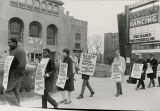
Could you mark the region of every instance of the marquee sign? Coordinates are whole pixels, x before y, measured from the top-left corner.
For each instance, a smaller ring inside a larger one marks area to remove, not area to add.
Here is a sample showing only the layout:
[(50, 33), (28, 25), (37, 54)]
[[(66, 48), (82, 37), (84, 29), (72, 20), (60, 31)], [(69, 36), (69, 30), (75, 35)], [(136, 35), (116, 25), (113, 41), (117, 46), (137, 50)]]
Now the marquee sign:
[(160, 41), (160, 31), (159, 14), (159, 7), (158, 5), (156, 6), (150, 7), (145, 9), (130, 13), (129, 16), (129, 42), (132, 43), (144, 43), (151, 42)]
[(151, 42), (160, 41), (160, 24), (158, 23), (153, 23), (155, 24), (151, 24), (137, 27), (131, 28), (130, 28), (129, 32), (130, 30), (129, 38), (129, 42), (132, 43), (144, 43)]
[(138, 11), (130, 13), (129, 16), (129, 24), (130, 28), (133, 27), (135, 27), (149, 24), (156, 23), (157, 23), (159, 19), (158, 20), (159, 6), (154, 6), (152, 7)]
[(141, 0), (138, 2), (136, 2), (130, 5), (129, 6), (130, 11), (132, 9), (133, 9), (146, 5), (150, 4), (151, 3), (158, 2), (160, 0)]

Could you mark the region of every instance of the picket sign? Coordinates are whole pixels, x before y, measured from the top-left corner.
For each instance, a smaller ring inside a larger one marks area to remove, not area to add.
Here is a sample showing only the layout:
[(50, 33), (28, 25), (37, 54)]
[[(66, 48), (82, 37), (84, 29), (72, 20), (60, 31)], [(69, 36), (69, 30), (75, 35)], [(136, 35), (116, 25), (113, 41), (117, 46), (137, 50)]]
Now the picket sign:
[(146, 74), (153, 73), (153, 70), (151, 66), (150, 67), (150, 63), (147, 63), (147, 67)]
[(49, 58), (42, 58), (40, 63), (38, 65), (36, 70), (35, 83), (35, 87), (34, 92), (41, 95), (44, 95), (45, 84), (45, 80), (44, 76), (47, 65), (49, 61)]
[(133, 78), (140, 79), (141, 77), (142, 72), (143, 68), (143, 64), (135, 63), (134, 62), (131, 74), (132, 79)]
[(79, 66), (80, 71), (79, 69), (78, 73), (92, 76), (94, 75), (95, 68), (96, 66), (97, 56), (92, 54), (84, 53), (82, 53), (81, 56)]
[(157, 70), (157, 74), (159, 78), (160, 76), (160, 64), (158, 64)]
[(56, 83), (56, 87), (57, 86), (61, 88), (64, 89), (65, 84), (66, 82), (68, 69), (68, 64), (66, 63), (60, 63), (59, 72), (58, 78)]
[(122, 63), (113, 63), (112, 66), (111, 70), (112, 74), (111, 75), (111, 79), (116, 82), (121, 82), (122, 78), (122, 71), (121, 73), (122, 69)]
[(3, 83), (4, 90), (5, 89), (7, 89), (8, 81), (9, 73), (12, 62), (14, 58), (14, 56), (7, 56), (5, 60), (4, 69)]

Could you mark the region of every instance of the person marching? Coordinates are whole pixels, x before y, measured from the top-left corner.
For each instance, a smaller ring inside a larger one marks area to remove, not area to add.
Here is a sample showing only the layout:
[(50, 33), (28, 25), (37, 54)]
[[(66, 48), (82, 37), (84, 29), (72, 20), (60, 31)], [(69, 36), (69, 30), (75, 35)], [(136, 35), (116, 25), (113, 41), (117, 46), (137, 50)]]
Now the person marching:
[(89, 82), (89, 80), (90, 76), (88, 75), (82, 74), (83, 84), (82, 82), (81, 92), (79, 96), (78, 95), (77, 99), (82, 99), (83, 97), (84, 92), (86, 87), (86, 85), (89, 90), (91, 94), (90, 97), (94, 97), (93, 96), (95, 93), (92, 88)]
[[(63, 63), (67, 63), (68, 64), (67, 79), (65, 84), (64, 89), (63, 89), (59, 87), (58, 88), (59, 91), (61, 91), (62, 99), (59, 103), (70, 104), (71, 103), (71, 99), (72, 91), (74, 91), (74, 75), (73, 71), (72, 60), (69, 56), (70, 53), (69, 49), (64, 49), (62, 54), (63, 58)], [(66, 99), (65, 95), (65, 91), (67, 91), (67, 93), (68, 97)]]
[(142, 87), (139, 89), (145, 89), (145, 83), (144, 85), (145, 75), (146, 77), (145, 73), (146, 75), (147, 66), (146, 62), (143, 60), (142, 54), (140, 54), (138, 55), (138, 59), (137, 63), (139, 63), (143, 64), (143, 67), (141, 77), (138, 82), (138, 84), (136, 88), (137, 91), (141, 85)]
[[(56, 74), (56, 69), (54, 59), (49, 59), (49, 61), (46, 68), (44, 78), (45, 76), (45, 86), (44, 95), (42, 95), (42, 108), (47, 108), (47, 101), (55, 107), (53, 108), (58, 108), (58, 104), (51, 96), (50, 98), (49, 92), (53, 92), (54, 75)], [(47, 48), (43, 50), (43, 58), (50, 58), (50, 49), (47, 49)]]
[(150, 58), (148, 60), (147, 58), (147, 63), (150, 64), (151, 67), (153, 71), (153, 73), (151, 73), (147, 74), (147, 77), (150, 78), (150, 81), (148, 86), (146, 87), (150, 88), (152, 83), (153, 87), (155, 87), (155, 83), (154, 78), (156, 78), (157, 72), (158, 61), (153, 57), (153, 54), (150, 54)]
[(122, 95), (122, 87), (121, 83), (125, 72), (126, 67), (126, 63), (124, 57), (120, 56), (120, 52), (118, 49), (116, 52), (116, 57), (114, 59), (113, 63), (118, 63), (122, 64), (122, 69), (120, 70), (121, 72), (121, 81), (118, 81), (116, 82), (117, 94), (114, 96), (119, 97), (117, 96)]
[(10, 105), (19, 106), (20, 106), (20, 92), (19, 94), (20, 86), (21, 82), (24, 77), (25, 72), (26, 60), (26, 54), (24, 50), (18, 46), (18, 42), (16, 38), (10, 38), (8, 41), (9, 49), (10, 47), (9, 51), (9, 55), (12, 56), (14, 56), (14, 58), (11, 65), (9, 73), (7, 89), (4, 89), (3, 94), (4, 92), (4, 95), (7, 99)]

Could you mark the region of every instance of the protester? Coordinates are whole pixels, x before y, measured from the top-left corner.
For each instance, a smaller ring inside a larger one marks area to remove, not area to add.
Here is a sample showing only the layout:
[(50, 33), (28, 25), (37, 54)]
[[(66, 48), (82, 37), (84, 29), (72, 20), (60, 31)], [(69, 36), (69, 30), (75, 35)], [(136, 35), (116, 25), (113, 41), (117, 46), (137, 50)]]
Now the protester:
[[(160, 76), (158, 76), (158, 86), (156, 87), (160, 87)], [(160, 63), (160, 62), (159, 61), (159, 63)]]
[(157, 72), (158, 61), (153, 57), (153, 54), (150, 54), (150, 58), (148, 60), (147, 58), (147, 63), (149, 63), (152, 68), (153, 72), (154, 73), (151, 73), (147, 74), (147, 77), (151, 79), (150, 80), (148, 87), (149, 88), (150, 88), (152, 83), (153, 87), (155, 87), (155, 83), (154, 78), (156, 78)]
[(9, 55), (12, 56), (14, 56), (14, 58), (11, 65), (9, 73), (8, 84), (7, 89), (4, 89), (4, 94), (8, 101), (10, 105), (19, 106), (20, 106), (20, 94), (19, 92), (21, 81), (23, 78), (25, 73), (26, 59), (26, 54), (24, 50), (18, 46), (18, 41), (14, 38), (10, 38), (8, 41), (9, 49), (10, 47), (9, 51)]
[[(42, 95), (42, 108), (47, 108), (47, 101), (55, 107), (53, 108), (58, 108), (58, 104), (49, 94), (49, 92), (53, 92), (54, 75), (56, 74), (56, 69), (54, 59), (49, 59), (49, 61), (46, 68), (44, 78), (45, 76), (45, 86), (44, 95)], [(50, 50), (46, 48), (46, 49), (43, 50), (43, 57), (46, 58), (50, 58)]]
[(138, 89), (140, 86), (140, 85), (143, 86), (139, 89), (145, 89), (145, 83), (144, 85), (145, 75), (146, 77), (145, 73), (146, 75), (147, 65), (146, 63), (143, 59), (142, 54), (140, 54), (138, 55), (138, 59), (137, 63), (143, 64), (143, 67), (142, 71), (143, 69), (141, 76), (141, 77), (138, 82), (138, 84), (136, 88), (137, 91)]
[[(63, 58), (63, 63), (67, 63), (68, 65), (67, 79), (65, 84), (64, 89), (63, 89), (59, 87), (58, 86), (58, 90), (60, 90), (61, 91), (62, 99), (59, 103), (70, 104), (71, 103), (71, 99), (72, 91), (74, 91), (74, 76), (73, 69), (71, 68), (73, 68), (72, 64), (72, 60), (69, 56), (70, 52), (69, 49), (64, 49), (62, 54)], [(66, 91), (67, 91), (67, 96), (68, 96), (66, 99), (65, 92)]]
[(83, 97), (84, 92), (86, 87), (86, 85), (89, 90), (91, 94), (90, 97), (94, 97), (93, 96), (95, 93), (90, 85), (89, 80), (90, 76), (88, 75), (82, 74), (83, 84), (82, 82), (81, 92), (79, 96), (78, 95), (77, 99), (82, 99)]
[(121, 63), (122, 65), (122, 69), (120, 70), (121, 72), (121, 79), (122, 77), (121, 81), (116, 82), (117, 92), (118, 93), (114, 96), (119, 97), (117, 96), (122, 95), (122, 87), (121, 82), (122, 82), (125, 71), (126, 67), (126, 63), (124, 57), (120, 56), (120, 52), (118, 49), (116, 52), (116, 57), (114, 59), (113, 63)]

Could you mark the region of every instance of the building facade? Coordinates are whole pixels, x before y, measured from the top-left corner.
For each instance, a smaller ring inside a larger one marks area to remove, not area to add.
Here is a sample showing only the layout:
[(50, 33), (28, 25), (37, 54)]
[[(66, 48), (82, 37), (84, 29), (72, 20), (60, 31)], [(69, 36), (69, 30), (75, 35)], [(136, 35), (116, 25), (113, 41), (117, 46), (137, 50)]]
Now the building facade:
[(54, 56), (57, 57), (59, 52), (66, 48), (70, 49), (71, 52), (75, 52), (79, 54), (82, 51), (87, 51), (87, 31), (88, 23), (84, 21), (75, 19), (75, 18), (64, 13), (63, 2), (59, 0), (0, 0), (0, 53), (2, 53), (8, 50), (8, 38), (13, 37), (17, 38), (18, 41), (20, 46), (24, 48), (27, 53), (30, 62), (35, 62), (40, 57), (41, 57), (42, 50), (45, 48), (49, 48)]
[(105, 33), (104, 36), (104, 63), (106, 64), (110, 64), (113, 60), (113, 59), (115, 56), (115, 51), (119, 49), (119, 38), (118, 33)]

